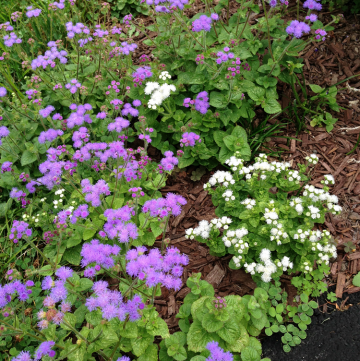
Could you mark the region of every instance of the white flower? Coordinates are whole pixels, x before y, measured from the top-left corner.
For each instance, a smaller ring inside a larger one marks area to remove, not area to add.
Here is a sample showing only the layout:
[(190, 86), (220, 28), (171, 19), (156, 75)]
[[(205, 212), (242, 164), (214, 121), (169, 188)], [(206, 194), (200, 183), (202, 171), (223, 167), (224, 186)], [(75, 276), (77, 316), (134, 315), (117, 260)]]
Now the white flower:
[(159, 88), (160, 87), (159, 83), (155, 82), (147, 82), (145, 87), (144, 89), (144, 93), (147, 95), (151, 94), (154, 90)]
[(171, 76), (168, 71), (163, 71), (159, 76), (160, 79), (162, 80), (171, 79)]

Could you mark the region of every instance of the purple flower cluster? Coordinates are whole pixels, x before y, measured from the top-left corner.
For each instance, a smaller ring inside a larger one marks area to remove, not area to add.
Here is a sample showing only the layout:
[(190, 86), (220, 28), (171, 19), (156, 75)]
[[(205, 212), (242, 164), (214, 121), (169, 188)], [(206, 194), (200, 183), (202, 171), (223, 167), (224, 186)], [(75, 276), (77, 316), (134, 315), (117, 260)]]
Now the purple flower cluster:
[[(138, 138), (147, 142), (147, 143), (151, 143), (151, 138), (149, 134), (140, 134)], [(146, 128), (145, 130), (146, 132), (153, 133), (154, 129), (152, 128)]]
[(141, 187), (132, 187), (134, 188), (129, 188), (128, 192), (132, 193), (132, 198), (139, 198), (145, 195), (145, 193), (143, 192)]
[(129, 261), (126, 266), (126, 270), (129, 275), (133, 277), (137, 277), (141, 280), (145, 280), (145, 284), (149, 287), (154, 287), (159, 283), (168, 289), (180, 290), (182, 283), (181, 277), (183, 272), (183, 266), (188, 265), (188, 258), (185, 254), (181, 254), (177, 248), (168, 248), (163, 256), (157, 248), (151, 249), (147, 255), (143, 254), (147, 251), (147, 248), (143, 246), (129, 250), (126, 255), (126, 259)]
[(69, 90), (72, 94), (75, 94), (80, 86), (81, 88), (81, 83), (76, 79), (72, 79), (70, 82), (65, 85), (65, 88)]
[(119, 180), (123, 175), (128, 183), (132, 180), (138, 179), (138, 176), (141, 176), (142, 173), (138, 171), (139, 165), (139, 163), (135, 160), (129, 160), (125, 165), (121, 165), (116, 169), (113, 170), (113, 171)]
[(181, 147), (185, 146), (185, 147), (189, 146), (193, 147), (196, 145), (196, 141), (201, 142), (200, 136), (195, 133), (191, 132), (190, 133), (186, 132), (182, 135), (182, 139), (180, 141), (181, 144), (180, 145)]
[(28, 97), (28, 99), (32, 99), (32, 97), (39, 93), (36, 89), (30, 89), (25, 92)]
[(171, 151), (167, 151), (164, 153), (165, 157), (160, 161), (161, 165), (159, 165), (159, 173), (162, 173), (164, 169), (164, 171), (172, 171), (174, 168), (178, 163), (178, 160), (175, 156), (174, 158), (174, 153)]
[(50, 117), (51, 112), (55, 110), (55, 109), (52, 105), (48, 105), (46, 108), (42, 109), (39, 110), (39, 114), (44, 118), (48, 117), (49, 115)]
[(0, 30), (8, 31), (12, 31), (14, 29), (13, 26), (10, 25), (10, 22), (5, 22), (7, 23), (0, 24)]
[(65, 0), (59, 0), (59, 2), (54, 2), (49, 4), (49, 8), (53, 9), (51, 10), (64, 9), (65, 5)]
[(102, 38), (108, 35), (110, 33), (106, 30), (102, 30), (100, 25), (95, 25), (96, 28), (93, 34), (94, 37), (97, 37)]
[(50, 50), (45, 51), (44, 55), (40, 55), (36, 58), (32, 60), (31, 65), (32, 69), (35, 70), (40, 67), (44, 68), (45, 70), (49, 64), (52, 68), (54, 68), (56, 64), (55, 61), (57, 59), (59, 60), (61, 64), (66, 64), (67, 60), (66, 56), (68, 55), (67, 51), (63, 50), (59, 51), (57, 47), (57, 45), (55, 41), (51, 41), (47, 44), (49, 48), (50, 46)]
[(56, 274), (59, 278), (58, 280), (54, 281), (51, 276), (47, 276), (43, 279), (41, 287), (42, 287), (42, 290), (46, 290), (50, 291), (49, 295), (45, 298), (43, 303), (45, 307), (52, 307), (58, 302), (63, 301), (67, 298), (68, 292), (65, 286), (66, 279), (73, 275), (73, 271), (69, 268), (65, 267), (61, 267), (61, 268), (57, 270)]
[(113, 123), (108, 124), (108, 130), (110, 131), (114, 131), (114, 130), (119, 133), (125, 128), (127, 128), (130, 124), (129, 120), (127, 120), (121, 117), (117, 117)]
[(34, 286), (34, 282), (30, 280), (23, 284), (18, 280), (14, 281), (14, 282), (6, 284), (3, 286), (0, 285), (0, 308), (2, 308), (6, 306), (11, 300), (11, 296), (17, 292), (17, 296), (20, 302), (21, 301), (25, 301), (30, 297), (28, 296), (32, 293), (31, 289), (26, 288)]
[(70, 129), (74, 128), (74, 126), (81, 126), (84, 122), (88, 123), (92, 123), (92, 121), (89, 114), (85, 113), (92, 110), (92, 106), (90, 104), (86, 103), (87, 104), (81, 105), (71, 104), (69, 108), (71, 109), (69, 110), (76, 110), (75, 112), (71, 113), (67, 120), (67, 127)]
[(121, 208), (117, 209), (107, 209), (104, 213), (104, 215), (107, 219), (106, 223), (105, 223), (103, 228), (105, 232), (109, 239), (117, 238), (120, 243), (127, 243), (131, 239), (137, 239), (138, 235), (138, 231), (137, 226), (131, 222), (131, 216), (135, 214), (134, 209), (126, 205)]
[(0, 87), (0, 97), (5, 97), (7, 95), (7, 91), (5, 87)]
[[(155, 10), (155, 11), (160, 12), (170, 12), (170, 10), (180, 9), (183, 10), (185, 5), (188, 3), (188, 0), (146, 0), (147, 5), (156, 5)], [(165, 5), (160, 5), (158, 4), (163, 4), (166, 3), (166, 7)]]
[(316, 14), (311, 14), (307, 16), (306, 15), (305, 19), (311, 21), (309, 22), (313, 22), (317, 21), (317, 17), (318, 18)]
[(150, 216), (153, 217), (163, 218), (172, 215), (176, 216), (180, 215), (181, 211), (181, 206), (187, 204), (187, 202), (185, 198), (179, 195), (176, 195), (172, 193), (168, 193), (165, 198), (161, 198), (149, 200), (144, 203), (142, 210), (145, 214), (146, 213), (150, 212)]
[(79, 150), (77, 150), (73, 156), (73, 160), (78, 160), (81, 162), (91, 159), (91, 152), (93, 152), (95, 156), (99, 158), (101, 162), (105, 163), (110, 158), (116, 159), (117, 158), (123, 157), (124, 159), (127, 158), (127, 152), (124, 148), (124, 143), (120, 141), (116, 141), (111, 143), (89, 143), (84, 146)]
[(325, 37), (327, 34), (327, 32), (325, 30), (321, 29), (317, 29), (315, 32), (315, 34), (318, 34), (315, 37), (316, 40), (320, 40), (321, 39), (323, 41), (325, 41)]
[(126, 42), (122, 42), (121, 45), (121, 47), (116, 47), (114, 50), (118, 51), (118, 53), (117, 55), (123, 54), (128, 55), (131, 53), (129, 52), (134, 52), (137, 47), (138, 47), (136, 43), (129, 44)]
[(141, 101), (139, 100), (134, 100), (132, 104), (130, 103), (125, 103), (123, 109), (121, 110), (121, 114), (124, 116), (130, 115), (134, 117), (136, 117), (139, 115), (139, 111), (136, 109), (131, 106), (133, 106), (137, 107), (141, 105)]
[(88, 130), (86, 127), (80, 127), (76, 132), (75, 130), (72, 137), (73, 143), (74, 141), (73, 146), (75, 148), (80, 148), (83, 144), (88, 142), (90, 137)]
[(34, 7), (31, 6), (27, 7), (28, 12), (27, 10), (26, 15), (29, 18), (34, 17), (38, 17), (41, 13), (42, 10), (40, 9), (34, 9), (32, 8)]
[(122, 30), (122, 28), (115, 26), (113, 26), (111, 30), (111, 32), (113, 35), (117, 34), (121, 34)]
[(9, 129), (5, 126), (1, 126), (0, 129), (0, 145), (2, 145), (2, 143), (1, 139), (7, 137), (10, 133)]
[(43, 342), (42, 342), (37, 350), (36, 349), (35, 356), (35, 360), (39, 360), (43, 358), (43, 356), (55, 357), (56, 353), (52, 348), (55, 344), (55, 342), (53, 341), (45, 341)]
[[(8, 161), (5, 161), (1, 166), (1, 173), (7, 172), (11, 172), (12, 170), (11, 166), (12, 166), (13, 163)], [(0, 144), (1, 146), (1, 142), (0, 140)]]
[(153, 73), (151, 71), (151, 67), (149, 66), (142, 66), (144, 67), (140, 67), (134, 72), (132, 74), (134, 85), (135, 88), (137, 85), (141, 86), (143, 81), (148, 78), (151, 77), (152, 77)]
[(47, 141), (51, 142), (57, 138), (58, 136), (62, 136), (64, 134), (62, 130), (49, 129), (46, 131), (42, 131), (39, 136), (38, 139), (39, 143), (42, 144), (46, 142)]
[(81, 265), (84, 268), (91, 264), (95, 264), (95, 267), (88, 267), (84, 272), (84, 277), (91, 278), (95, 276), (97, 271), (98, 271), (102, 268), (109, 269), (114, 267), (115, 263), (113, 257), (118, 255), (122, 248), (116, 245), (112, 246), (108, 244), (101, 244), (96, 238), (89, 243), (85, 243), (82, 248), (80, 255), (82, 256)]
[(209, 102), (208, 93), (205, 91), (201, 91), (197, 96), (195, 100), (195, 109), (201, 113), (202, 114), (206, 114), (207, 111), (209, 107), (210, 106), (208, 100)]
[(192, 31), (195, 32), (199, 32), (203, 30), (208, 32), (211, 30), (212, 18), (205, 15), (201, 15), (198, 19), (194, 20), (192, 24)]
[(23, 221), (20, 221), (14, 220), (9, 237), (10, 240), (13, 240), (14, 243), (18, 243), (19, 240), (25, 236), (29, 237), (32, 235), (32, 231), (29, 227), (29, 224)]
[(226, 352), (219, 346), (218, 342), (214, 341), (212, 341), (207, 344), (206, 348), (210, 351), (210, 354), (206, 361), (233, 361), (233, 356), (230, 352)]
[(90, 312), (99, 309), (101, 310), (103, 318), (109, 320), (117, 318), (121, 321), (125, 320), (127, 315), (129, 315), (129, 320), (133, 322), (137, 320), (141, 317), (139, 310), (143, 309), (144, 305), (140, 296), (135, 295), (133, 299), (125, 302), (120, 292), (115, 290), (108, 290), (109, 284), (105, 281), (99, 281), (95, 282), (92, 288), (94, 292), (95, 297), (91, 297), (87, 299), (85, 304)]
[(85, 199), (87, 202), (91, 202), (92, 206), (97, 207), (101, 205), (101, 201), (100, 196), (102, 195), (106, 195), (106, 196), (110, 195), (110, 192), (108, 184), (103, 180), (98, 180), (98, 181), (95, 185), (91, 185), (90, 181), (88, 179), (84, 179), (81, 181), (82, 191), (85, 195)]
[(299, 38), (303, 36), (304, 34), (308, 34), (309, 33), (311, 29), (309, 25), (304, 22), (300, 22), (294, 19), (286, 29), (286, 32), (290, 35), (294, 35), (294, 37)]
[(87, 204), (82, 204), (84, 205), (79, 205), (79, 207), (75, 210), (74, 211), (72, 217), (71, 216), (70, 221), (73, 225), (74, 224), (76, 223), (78, 218), (86, 219), (90, 213), (89, 213)]
[(15, 186), (10, 193), (10, 198), (15, 199), (16, 199), (21, 202), (22, 206), (22, 208), (26, 208), (26, 205), (30, 203), (31, 202), (24, 197), (26, 197), (26, 193), (20, 190), (18, 190)]
[(322, 9), (322, 5), (321, 5), (320, 1), (318, 2), (315, 0), (307, 0), (303, 3), (303, 6), (304, 8), (308, 8), (310, 10), (315, 10), (320, 11)]
[(222, 51), (217, 52), (217, 54), (216, 54), (218, 58), (216, 59), (216, 63), (219, 64), (220, 64), (234, 58), (234, 54), (231, 52), (229, 47), (224, 47), (223, 49), (223, 53)]
[(5, 35), (3, 38), (5, 46), (10, 47), (11, 47), (15, 44), (19, 44), (22, 43), (22, 39), (18, 37), (17, 36), (14, 32), (12, 32), (8, 35)]
[(11, 361), (33, 361), (32, 359), (29, 351), (21, 351), (18, 356), (12, 358)]
[(81, 38), (77, 41), (80, 45), (80, 47), (82, 47), (89, 42), (93, 40), (93, 39), (90, 35), (90, 30), (88, 27), (81, 23), (76, 23), (75, 25), (71, 22), (67, 22), (66, 25), (67, 35), (70, 39), (74, 38), (76, 34), (80, 35), (81, 34), (85, 34), (86, 38)]

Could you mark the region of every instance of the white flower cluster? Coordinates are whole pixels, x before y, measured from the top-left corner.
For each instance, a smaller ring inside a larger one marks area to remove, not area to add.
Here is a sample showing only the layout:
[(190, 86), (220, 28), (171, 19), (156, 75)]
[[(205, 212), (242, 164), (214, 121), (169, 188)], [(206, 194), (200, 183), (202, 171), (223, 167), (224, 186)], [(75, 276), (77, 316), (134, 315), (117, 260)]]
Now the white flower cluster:
[[(249, 248), (249, 244), (242, 239), (242, 238), (248, 234), (248, 230), (245, 228), (239, 228), (241, 229), (232, 230), (228, 230), (222, 239), (226, 247), (230, 247), (233, 245), (239, 254), (242, 254), (245, 250)], [(240, 259), (243, 257), (239, 256), (237, 257)]]
[(144, 90), (145, 94), (150, 95), (151, 93), (151, 96), (148, 102), (148, 108), (153, 109), (155, 109), (162, 104), (163, 101), (170, 96), (171, 91), (176, 91), (176, 87), (172, 84), (170, 85), (166, 83), (161, 85), (158, 84), (160, 83), (154, 82), (147, 82)]
[(241, 169), (243, 166), (243, 160), (240, 158), (235, 157), (237, 156), (233, 156), (229, 158), (231, 159), (226, 160), (225, 163), (226, 164), (230, 167), (231, 167), (232, 171), (234, 171), (238, 170), (239, 166)]
[[(29, 221), (31, 220), (35, 222), (36, 223), (40, 222), (39, 221), (39, 218), (37, 218), (41, 215), (40, 214), (36, 214), (36, 216), (32, 216), (30, 219), (30, 216), (28, 214), (24, 214), (22, 217), (24, 221)], [(43, 216), (47, 214), (44, 211), (42, 214)]]
[(338, 197), (336, 195), (332, 195), (328, 192), (324, 191), (323, 189), (317, 188), (311, 185), (306, 185), (304, 188), (303, 196), (308, 197), (312, 202), (323, 201), (321, 202), (326, 201), (327, 203), (327, 207), (333, 214), (337, 214), (341, 212), (342, 208), (341, 206), (337, 205), (338, 201)]
[(302, 270), (303, 268), (304, 273), (308, 273), (312, 271), (313, 269), (313, 267), (312, 267), (310, 262), (308, 261), (304, 261), (303, 265), (301, 265)]
[(59, 195), (59, 200), (55, 200), (53, 201), (54, 207), (55, 209), (59, 208), (57, 207), (62, 204), (64, 195), (65, 189), (60, 189), (56, 191), (55, 190), (55, 195)]
[[(298, 240), (298, 238), (301, 242), (305, 242), (305, 240), (306, 240), (309, 235), (310, 237), (310, 230), (304, 231), (302, 229), (298, 229), (296, 234), (292, 237), (296, 240)], [(314, 240), (315, 243), (318, 240)]]
[[(278, 223), (277, 221), (279, 217), (275, 210), (275, 208), (265, 208), (265, 211), (264, 216), (267, 224), (272, 224), (276, 225)], [(269, 207), (274, 206), (272, 206), (274, 202), (273, 200), (270, 201), (270, 205)]]
[(311, 164), (316, 165), (318, 163), (319, 159), (316, 154), (311, 154), (311, 155), (306, 157), (305, 159)]
[(285, 231), (282, 230), (283, 226), (280, 222), (276, 227), (272, 228), (270, 232), (271, 233), (270, 240), (273, 241), (275, 240), (277, 243), (277, 245), (281, 245), (282, 243), (281, 239), (285, 239), (289, 236), (288, 235)]
[(208, 184), (204, 184), (204, 189), (208, 188), (206, 187), (211, 187), (216, 185), (217, 183), (226, 187), (230, 184), (232, 185), (236, 183), (235, 182), (231, 173), (226, 171), (217, 171), (209, 180)]
[(246, 209), (250, 209), (249, 210), (253, 208), (256, 204), (256, 203), (255, 199), (246, 198), (245, 200), (240, 203), (243, 205), (245, 205)]
[(223, 228), (226, 230), (229, 228), (229, 223), (230, 225), (232, 221), (231, 218), (224, 216), (225, 217), (212, 219), (210, 223), (208, 221), (204, 220), (199, 222), (199, 226), (196, 229), (190, 228), (185, 231), (185, 238), (193, 240), (196, 236), (199, 236), (204, 239), (208, 239), (210, 235), (210, 232), (213, 227), (218, 229)]
[(313, 218), (311, 219), (316, 219), (321, 217), (320, 210), (320, 209), (314, 206), (310, 205), (309, 204), (308, 208), (310, 212), (306, 212), (306, 216)]
[(301, 179), (301, 177), (298, 171), (296, 170), (290, 170), (288, 173), (287, 179), (291, 182), (294, 181), (300, 181)]
[(223, 199), (224, 197), (226, 202), (227, 202), (231, 200), (235, 200), (235, 196), (233, 195), (233, 191), (228, 189), (222, 194)]
[(304, 207), (302, 205), (302, 199), (298, 197), (293, 199), (292, 199), (290, 203), (290, 206), (295, 208), (296, 212), (300, 215), (303, 213)]
[(320, 244), (316, 244), (316, 248), (315, 251), (318, 251), (317, 258), (317, 263), (322, 263), (329, 264), (329, 260), (333, 257), (334, 259), (337, 255), (336, 245), (332, 245), (326, 244), (328, 245), (323, 246)]
[(253, 275), (257, 273), (261, 274), (261, 279), (265, 282), (270, 282), (271, 280), (271, 275), (277, 271), (277, 267), (271, 260), (271, 253), (269, 249), (263, 248), (260, 254), (260, 259), (263, 263), (264, 264), (260, 263), (257, 264), (254, 262), (250, 264), (245, 264), (244, 266), (247, 272), (248, 272)]
[(282, 260), (280, 260), (277, 264), (278, 267), (283, 269), (284, 272), (288, 270), (288, 268), (291, 269), (293, 268), (293, 262), (290, 262), (290, 258), (286, 256), (284, 256)]
[(168, 71), (163, 71), (159, 76), (160, 79), (163, 80), (171, 79), (171, 76)]
[(331, 175), (324, 175), (324, 179), (323, 183), (326, 185), (331, 184), (331, 185), (335, 184), (335, 180), (333, 176)]

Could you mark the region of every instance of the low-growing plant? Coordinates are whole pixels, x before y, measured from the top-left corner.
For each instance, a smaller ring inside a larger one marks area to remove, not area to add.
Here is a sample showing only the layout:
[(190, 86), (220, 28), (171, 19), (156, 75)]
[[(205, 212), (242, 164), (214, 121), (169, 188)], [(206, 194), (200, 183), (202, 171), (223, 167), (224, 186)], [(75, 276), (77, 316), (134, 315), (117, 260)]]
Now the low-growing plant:
[[(230, 262), (230, 267), (236, 269), (243, 266), (255, 279), (260, 278), (265, 282), (280, 276), (284, 271), (294, 272), (299, 271), (306, 275), (313, 271), (314, 262), (327, 266), (331, 257), (336, 257), (336, 247), (332, 243), (329, 231), (314, 230), (315, 223), (324, 223), (324, 217), (327, 212), (338, 214), (341, 210), (336, 196), (330, 194), (328, 185), (335, 184), (332, 175), (324, 175), (323, 190), (307, 184), (308, 179), (305, 175), (306, 169), (318, 163), (318, 157), (314, 154), (307, 157), (308, 165), (298, 164), (299, 170), (292, 170), (289, 163), (268, 162), (265, 154), (261, 154), (253, 165), (245, 166), (238, 153), (225, 162), (232, 171), (217, 171), (203, 187), (212, 195), (213, 204), (217, 207), (215, 213), (219, 217), (209, 221), (200, 221), (198, 228), (186, 230), (186, 237), (206, 243), (213, 255), (222, 256), (229, 253), (234, 255)], [(322, 279), (324, 268), (315, 270)], [(304, 280), (303, 276), (299, 278), (299, 282)]]

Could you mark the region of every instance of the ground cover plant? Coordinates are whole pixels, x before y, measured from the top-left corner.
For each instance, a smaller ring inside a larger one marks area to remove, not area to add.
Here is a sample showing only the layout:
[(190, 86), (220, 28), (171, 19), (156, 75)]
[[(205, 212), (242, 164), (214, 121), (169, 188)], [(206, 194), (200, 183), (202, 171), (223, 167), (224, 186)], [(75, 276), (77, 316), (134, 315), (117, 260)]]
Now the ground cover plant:
[[(0, 143), (2, 192), (0, 204), (3, 283), (0, 287), (0, 358), (18, 361), (46, 359), (91, 360), (101, 359), (122, 361), (183, 360), (261, 360), (261, 343), (255, 338), (262, 333), (283, 332), (284, 351), (288, 351), (302, 339), (314, 304), (308, 302), (307, 295), (322, 291), (320, 282), (335, 251), (327, 231), (313, 230), (315, 223), (323, 223), (325, 212), (340, 213), (336, 197), (329, 195), (327, 185), (334, 180), (326, 175), (322, 191), (306, 184), (309, 176), (301, 164), (298, 171), (290, 170), (288, 164), (269, 161), (261, 154), (253, 165), (246, 165), (265, 139), (277, 129), (262, 122), (258, 128), (250, 126), (258, 105), (268, 114), (281, 113), (276, 87), (278, 79), (288, 83), (302, 64), (297, 54), (310, 41), (321, 41), (327, 32), (314, 15), (308, 15), (307, 23), (294, 20), (286, 27), (280, 16), (285, 3), (270, 3), (274, 16), (267, 14), (252, 28), (246, 23), (251, 11), (259, 12), (258, 5), (244, 2), (233, 17), (220, 18), (218, 13), (226, 4), (206, 5), (207, 14), (198, 14), (192, 20), (185, 17), (186, 2), (156, 3), (148, 1), (156, 20), (150, 29), (158, 31), (157, 37), (149, 41), (156, 46), (154, 62), (144, 54), (135, 63), (133, 55), (138, 46), (127, 38), (144, 30), (136, 18), (128, 14), (118, 23), (108, 25), (109, 5), (60, 1), (44, 7), (29, 6), (13, 14), (1, 25), (3, 54), (0, 59), (1, 87)], [(200, 279), (202, 274), (194, 274), (186, 283), (191, 290), (177, 314), (181, 331), (172, 335), (154, 307), (154, 299), (161, 294), (161, 288), (179, 291), (188, 257), (170, 245), (166, 235), (170, 216), (179, 216), (187, 199), (169, 192), (165, 197), (159, 192), (174, 169), (198, 163), (211, 169), (221, 161), (234, 172), (216, 172), (205, 187), (212, 193), (218, 219), (187, 232), (188, 236), (206, 242), (214, 255), (235, 254), (229, 265), (233, 268), (243, 267), (260, 283), (253, 296), (218, 296), (211, 285)], [(301, 303), (293, 309), (286, 304), (286, 295), (279, 295), (279, 276), (284, 272), (300, 271), (301, 275), (294, 281), (301, 291)], [(158, 163), (151, 159), (147, 152), (150, 143), (164, 153)], [(299, 328), (283, 325), (290, 320), (299, 324)], [(298, 38), (312, 31), (310, 38), (304, 42)], [(309, 164), (315, 164), (317, 157), (311, 154)], [(161, 241), (160, 249), (152, 247), (157, 239)], [(310, 1), (312, 7), (319, 8), (319, 3)], [(155, 342), (161, 338), (160, 350)]]

